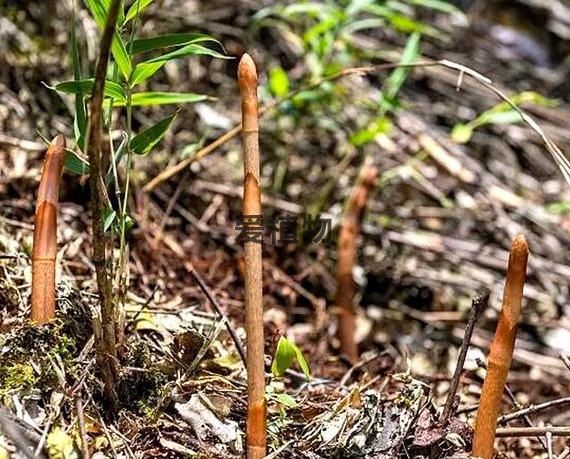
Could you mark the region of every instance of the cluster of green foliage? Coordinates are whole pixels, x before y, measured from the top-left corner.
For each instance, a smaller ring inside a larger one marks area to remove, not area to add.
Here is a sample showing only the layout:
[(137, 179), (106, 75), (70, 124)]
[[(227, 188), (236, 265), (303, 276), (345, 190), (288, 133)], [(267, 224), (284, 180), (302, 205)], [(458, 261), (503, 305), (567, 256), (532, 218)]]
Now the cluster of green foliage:
[[(122, 5), (111, 47), (111, 58), (105, 83), (104, 118), (109, 137), (112, 129), (119, 129), (122, 134), (118, 140), (110, 140), (112, 159), (105, 174), (105, 182), (110, 195), (114, 195), (117, 204), (107, 203), (105, 230), (117, 235), (120, 252), (116, 265), (120, 274), (118, 291), (125, 292), (126, 235), (134, 222), (129, 214), (128, 201), (131, 188), (131, 174), (133, 167), (133, 155), (146, 155), (160, 142), (176, 118), (177, 110), (173, 110), (171, 114), (138, 132), (133, 132), (133, 110), (141, 106), (176, 105), (199, 102), (210, 98), (206, 95), (191, 93), (146, 91), (141, 89), (169, 61), (200, 55), (226, 59), (221, 43), (209, 35), (194, 33), (170, 34), (138, 38), (137, 33), (140, 23), (140, 14), (151, 4), (153, 0), (136, 0), (127, 8)], [(85, 45), (81, 46), (75, 21), (71, 29), (71, 57), (74, 80), (59, 83), (52, 88), (57, 91), (74, 95), (74, 134), (76, 147), (66, 160), (66, 169), (81, 175), (89, 172), (89, 165), (86, 156), (87, 147), (86, 143), (88, 126), (87, 101), (93, 89), (93, 80), (84, 69), (90, 67), (90, 63), (82, 61)], [(85, 0), (86, 5), (100, 29), (104, 27), (109, 6), (109, 0)], [(119, 172), (122, 162), (126, 173), (122, 181)]]

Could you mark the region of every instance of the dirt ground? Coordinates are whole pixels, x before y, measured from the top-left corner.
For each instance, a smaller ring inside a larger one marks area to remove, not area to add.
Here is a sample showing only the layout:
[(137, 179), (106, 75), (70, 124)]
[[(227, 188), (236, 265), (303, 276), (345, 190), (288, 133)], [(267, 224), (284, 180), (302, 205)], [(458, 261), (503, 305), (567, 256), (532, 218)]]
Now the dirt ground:
[[(519, 2), (465, 2), (466, 13), (447, 14), (418, 6), (404, 10), (438, 31), (422, 35), (420, 61), (435, 64), (411, 69), (390, 111), (380, 116), (378, 105), (393, 70), (372, 69), (332, 79), (264, 112), (260, 132), (264, 219), (298, 216), (300, 222), (318, 214), (331, 223), (330, 241), (285, 243), (269, 231), (264, 236), (264, 316), (268, 370), (278, 337), (285, 334), (305, 352), (313, 378), (308, 382), (297, 367), (273, 384), (274, 396), (269, 396), (268, 452), (283, 458), (436, 458), (468, 456), (475, 413), (485, 371), (475, 360), (485, 360), (499, 312), (510, 243), (518, 233), (527, 237), (530, 251), (521, 322), (502, 413), (516, 413), (502, 419), (496, 451), (501, 458), (563, 458), (570, 455), (566, 442), (570, 420), (569, 331), (570, 225), (570, 189), (538, 134), (525, 123), (483, 124), (466, 144), (453, 141), (452, 127), (472, 120), (502, 101), (478, 80), (458, 71), (441, 59), (465, 65), (492, 80), (493, 87), (509, 96), (532, 90), (550, 100), (527, 96), (520, 104), (564, 153), (570, 151), (568, 77), (570, 6), (562, 1), (549, 4), (527, 0)], [(174, 126), (154, 151), (132, 163), (130, 213), (135, 223), (129, 234), (129, 279), (126, 305), (126, 351), (121, 373), (120, 412), (109, 415), (94, 362), (89, 314), (96, 301), (87, 177), (64, 171), (59, 210), (58, 250), (58, 323), (39, 330), (29, 326), (30, 262), (36, 192), (47, 140), (62, 132), (74, 149), (73, 100), (49, 87), (72, 78), (69, 32), (75, 19), (87, 69), (93, 69), (98, 47), (97, 27), (85, 9), (69, 2), (0, 1), (0, 302), (3, 332), (0, 377), (0, 446), (15, 457), (28, 457), (39, 444), (39, 457), (123, 457), (128, 458), (243, 457), (246, 403), (246, 373), (230, 335), (207, 295), (215, 297), (231, 329), (244, 338), (243, 247), (236, 241), (243, 180), (240, 135), (234, 136), (178, 172), (166, 175), (193, 153), (217, 140), (241, 121), (236, 77), (237, 61), (195, 55), (164, 67), (144, 90), (190, 92), (212, 96), (212, 100), (180, 106)], [(338, 40), (317, 64), (296, 37), (305, 21), (277, 21), (276, 2), (156, 0), (143, 15), (138, 34), (201, 32), (219, 39), (229, 56), (250, 52), (258, 67), (262, 107), (277, 99), (268, 87), (270, 70), (278, 66), (287, 72), (291, 92), (320, 80), (319, 64), (350, 68), (399, 62), (407, 36), (388, 27), (367, 28)], [(339, 352), (335, 309), (337, 237), (343, 209), (366, 159), (381, 172), (363, 220), (355, 271), (359, 362), (351, 362)], [(477, 294), (489, 299), (476, 325), (449, 426), (439, 423), (472, 301)], [(173, 112), (171, 107), (136, 107), (132, 124), (137, 130)], [(388, 120), (391, 127), (358, 144), (353, 136)], [(549, 435), (543, 431), (518, 436), (520, 427), (559, 427)], [(122, 114), (115, 121), (112, 139), (121, 139)], [(276, 394), (289, 394), (297, 404), (287, 407)], [(57, 338), (64, 334), (74, 339), (70, 347)], [(525, 418), (520, 410), (534, 405)], [(196, 271), (207, 288), (198, 285)]]

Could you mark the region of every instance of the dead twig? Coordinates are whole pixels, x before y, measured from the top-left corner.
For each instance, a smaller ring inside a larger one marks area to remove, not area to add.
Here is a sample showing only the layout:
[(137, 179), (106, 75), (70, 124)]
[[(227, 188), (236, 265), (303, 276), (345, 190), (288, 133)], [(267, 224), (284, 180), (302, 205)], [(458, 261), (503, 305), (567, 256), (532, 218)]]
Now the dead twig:
[(485, 309), (488, 299), (488, 294), (484, 296), (477, 295), (473, 298), (463, 340), (461, 346), (454, 374), (450, 383), (450, 387), (441, 417), (441, 423), (444, 428), (448, 425), (453, 409), (456, 405), (455, 401), (455, 397), (459, 383), (460, 376), (464, 365), (473, 332), (478, 318), (481, 312)]

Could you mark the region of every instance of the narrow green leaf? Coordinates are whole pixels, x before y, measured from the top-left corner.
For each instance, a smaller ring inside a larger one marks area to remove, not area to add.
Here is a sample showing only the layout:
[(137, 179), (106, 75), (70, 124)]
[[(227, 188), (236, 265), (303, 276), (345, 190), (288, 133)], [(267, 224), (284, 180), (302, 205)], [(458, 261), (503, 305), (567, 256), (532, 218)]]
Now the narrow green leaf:
[(131, 6), (127, 12), (124, 20), (123, 25), (129, 21), (133, 19), (151, 4), (155, 0), (136, 0)]
[(78, 175), (81, 175), (89, 173), (89, 165), (87, 161), (79, 157), (75, 152), (68, 150), (64, 166), (66, 170)]
[(131, 88), (145, 81), (154, 75), (166, 62), (159, 62), (151, 63), (143, 62), (138, 64), (137, 64), (133, 72), (130, 83), (131, 84)]
[[(124, 44), (121, 38), (117, 32), (115, 32), (112, 39), (111, 51), (114, 59), (125, 80), (128, 80), (132, 70), (132, 64), (127, 52)], [(106, 21), (107, 13), (110, 4), (109, 0), (85, 0), (89, 9), (99, 28), (103, 30)], [(124, 17), (124, 13), (121, 8), (121, 12), (118, 20), (120, 25), (122, 22)]]
[(276, 401), (283, 405), (287, 408), (295, 408), (299, 405), (293, 396), (283, 393), (278, 393), (273, 396), (273, 397)]
[(297, 346), (293, 345), (296, 357), (297, 362), (301, 370), (307, 379), (311, 379), (311, 375), (309, 365), (307, 360), (304, 354), (301, 349)]
[[(191, 93), (180, 93), (146, 92), (132, 94), (131, 103), (132, 106), (140, 106), (163, 105), (189, 103), (193, 103), (205, 100), (212, 100), (211, 97), (203, 95)], [(120, 101), (114, 100), (114, 106), (126, 106), (126, 101)]]
[(114, 209), (110, 208), (106, 208), (104, 212), (104, 231), (107, 232), (115, 221), (117, 217), (117, 213)]
[[(75, 99), (74, 136), (77, 144), (82, 148), (84, 148), (87, 125), (87, 114), (84, 96), (83, 94), (76, 94)], [(71, 52), (74, 80), (79, 82), (82, 78), (81, 64), (80, 57), (80, 52), (76, 34), (76, 18), (73, 12), (71, 32)]]
[(176, 112), (168, 117), (163, 119), (154, 125), (133, 137), (130, 142), (130, 147), (135, 154), (144, 155), (146, 154), (162, 139), (176, 117), (178, 112)]
[(513, 109), (510, 109), (506, 111), (496, 111), (490, 110), (483, 113), (472, 123), (477, 127), (487, 124), (514, 124), (523, 121), (521, 116), (518, 112)]
[[(407, 78), (409, 70), (401, 67), (394, 70), (389, 77), (387, 81), (387, 99), (395, 99), (400, 90)], [(413, 33), (408, 39), (399, 64), (407, 65), (415, 62), (419, 54), (420, 33)]]
[(109, 0), (85, 0), (85, 1), (92, 16), (100, 29), (103, 29), (105, 22), (108, 9), (110, 4)]
[(130, 58), (127, 52), (125, 45), (118, 34), (114, 33), (111, 50), (114, 60), (125, 80), (128, 81), (132, 71), (132, 63)]
[(183, 33), (181, 34), (169, 34), (133, 40), (132, 47), (132, 53), (134, 54), (151, 51), (156, 49), (187, 45), (192, 44), (196, 44), (205, 42), (209, 42), (217, 44), (223, 48), (222, 42), (209, 35), (192, 33)]
[(177, 50), (147, 61), (149, 63), (166, 61), (176, 59), (183, 57), (195, 55), (206, 55), (222, 59), (232, 59), (235, 57), (224, 55), (216, 51), (197, 44), (191, 44), (183, 47)]
[[(61, 92), (84, 95), (88, 95), (91, 94), (93, 87), (93, 78), (75, 81), (68, 81), (57, 84), (55, 87), (51, 88)], [(123, 105), (126, 103), (126, 95), (121, 85), (106, 79), (104, 90), (104, 95), (115, 100), (117, 102)]]
[(428, 8), (446, 13), (459, 13), (464, 14), (460, 9), (451, 3), (447, 1), (441, 0), (412, 0), (412, 4), (427, 8)]

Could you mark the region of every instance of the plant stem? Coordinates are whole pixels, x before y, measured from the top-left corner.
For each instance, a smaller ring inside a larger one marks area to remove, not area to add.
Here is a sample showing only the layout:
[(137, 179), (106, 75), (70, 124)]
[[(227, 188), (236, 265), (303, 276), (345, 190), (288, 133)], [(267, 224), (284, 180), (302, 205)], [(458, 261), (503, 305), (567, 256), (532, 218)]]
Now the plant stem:
[(57, 216), (60, 182), (65, 159), (65, 138), (61, 135), (57, 135), (51, 142), (47, 150), (38, 192), (34, 229), (32, 264), (32, 282), (31, 319), (38, 324), (43, 324), (54, 318), (55, 312), (56, 271), (57, 237)]
[[(262, 240), (245, 241), (245, 299), (247, 356), (248, 404), (246, 435), (248, 459), (262, 459), (266, 453), (266, 417), (264, 355), (262, 284)], [(259, 178), (260, 172), (257, 85), (257, 74), (254, 62), (248, 54), (243, 54), (238, 67), (238, 83), (242, 100), (242, 128), (244, 161), (244, 188), (243, 209), (244, 227), (248, 226), (247, 217), (261, 220), (261, 204)]]
[(360, 231), (360, 223), (370, 192), (375, 186), (378, 174), (376, 169), (369, 164), (365, 162), (360, 175), (360, 182), (351, 195), (341, 225), (338, 241), (337, 288), (335, 302), (339, 314), (338, 329), (338, 335), (341, 351), (354, 363), (359, 359), (358, 347), (354, 336), (355, 328), (355, 313), (353, 305), (354, 293), (354, 286), (352, 274), (355, 262), (357, 238)]
[(502, 308), (499, 317), (497, 329), (489, 353), (487, 368), (487, 374), (483, 386), (477, 414), (473, 443), (472, 456), (489, 459), (493, 456), (495, 433), (500, 405), (512, 358), (520, 314), (528, 256), (528, 246), (525, 237), (519, 234), (513, 241), (510, 252), (503, 298)]
[(93, 262), (95, 266), (100, 304), (101, 308), (102, 342), (97, 342), (97, 359), (104, 378), (105, 392), (108, 401), (115, 410), (118, 406), (118, 401), (115, 389), (115, 382), (117, 374), (116, 332), (115, 309), (113, 303), (110, 276), (108, 265), (107, 251), (111, 249), (110, 244), (104, 230), (104, 214), (105, 206), (109, 201), (104, 184), (101, 160), (102, 142), (102, 108), (104, 93), (104, 86), (112, 39), (121, 4), (121, 0), (112, 0), (107, 13), (107, 17), (100, 45), (100, 51), (96, 68), (92, 94), (89, 105), (89, 120), (87, 138), (87, 150), (90, 166), (90, 174), (89, 181), (91, 189), (91, 198), (90, 202), (92, 214), (93, 248)]

